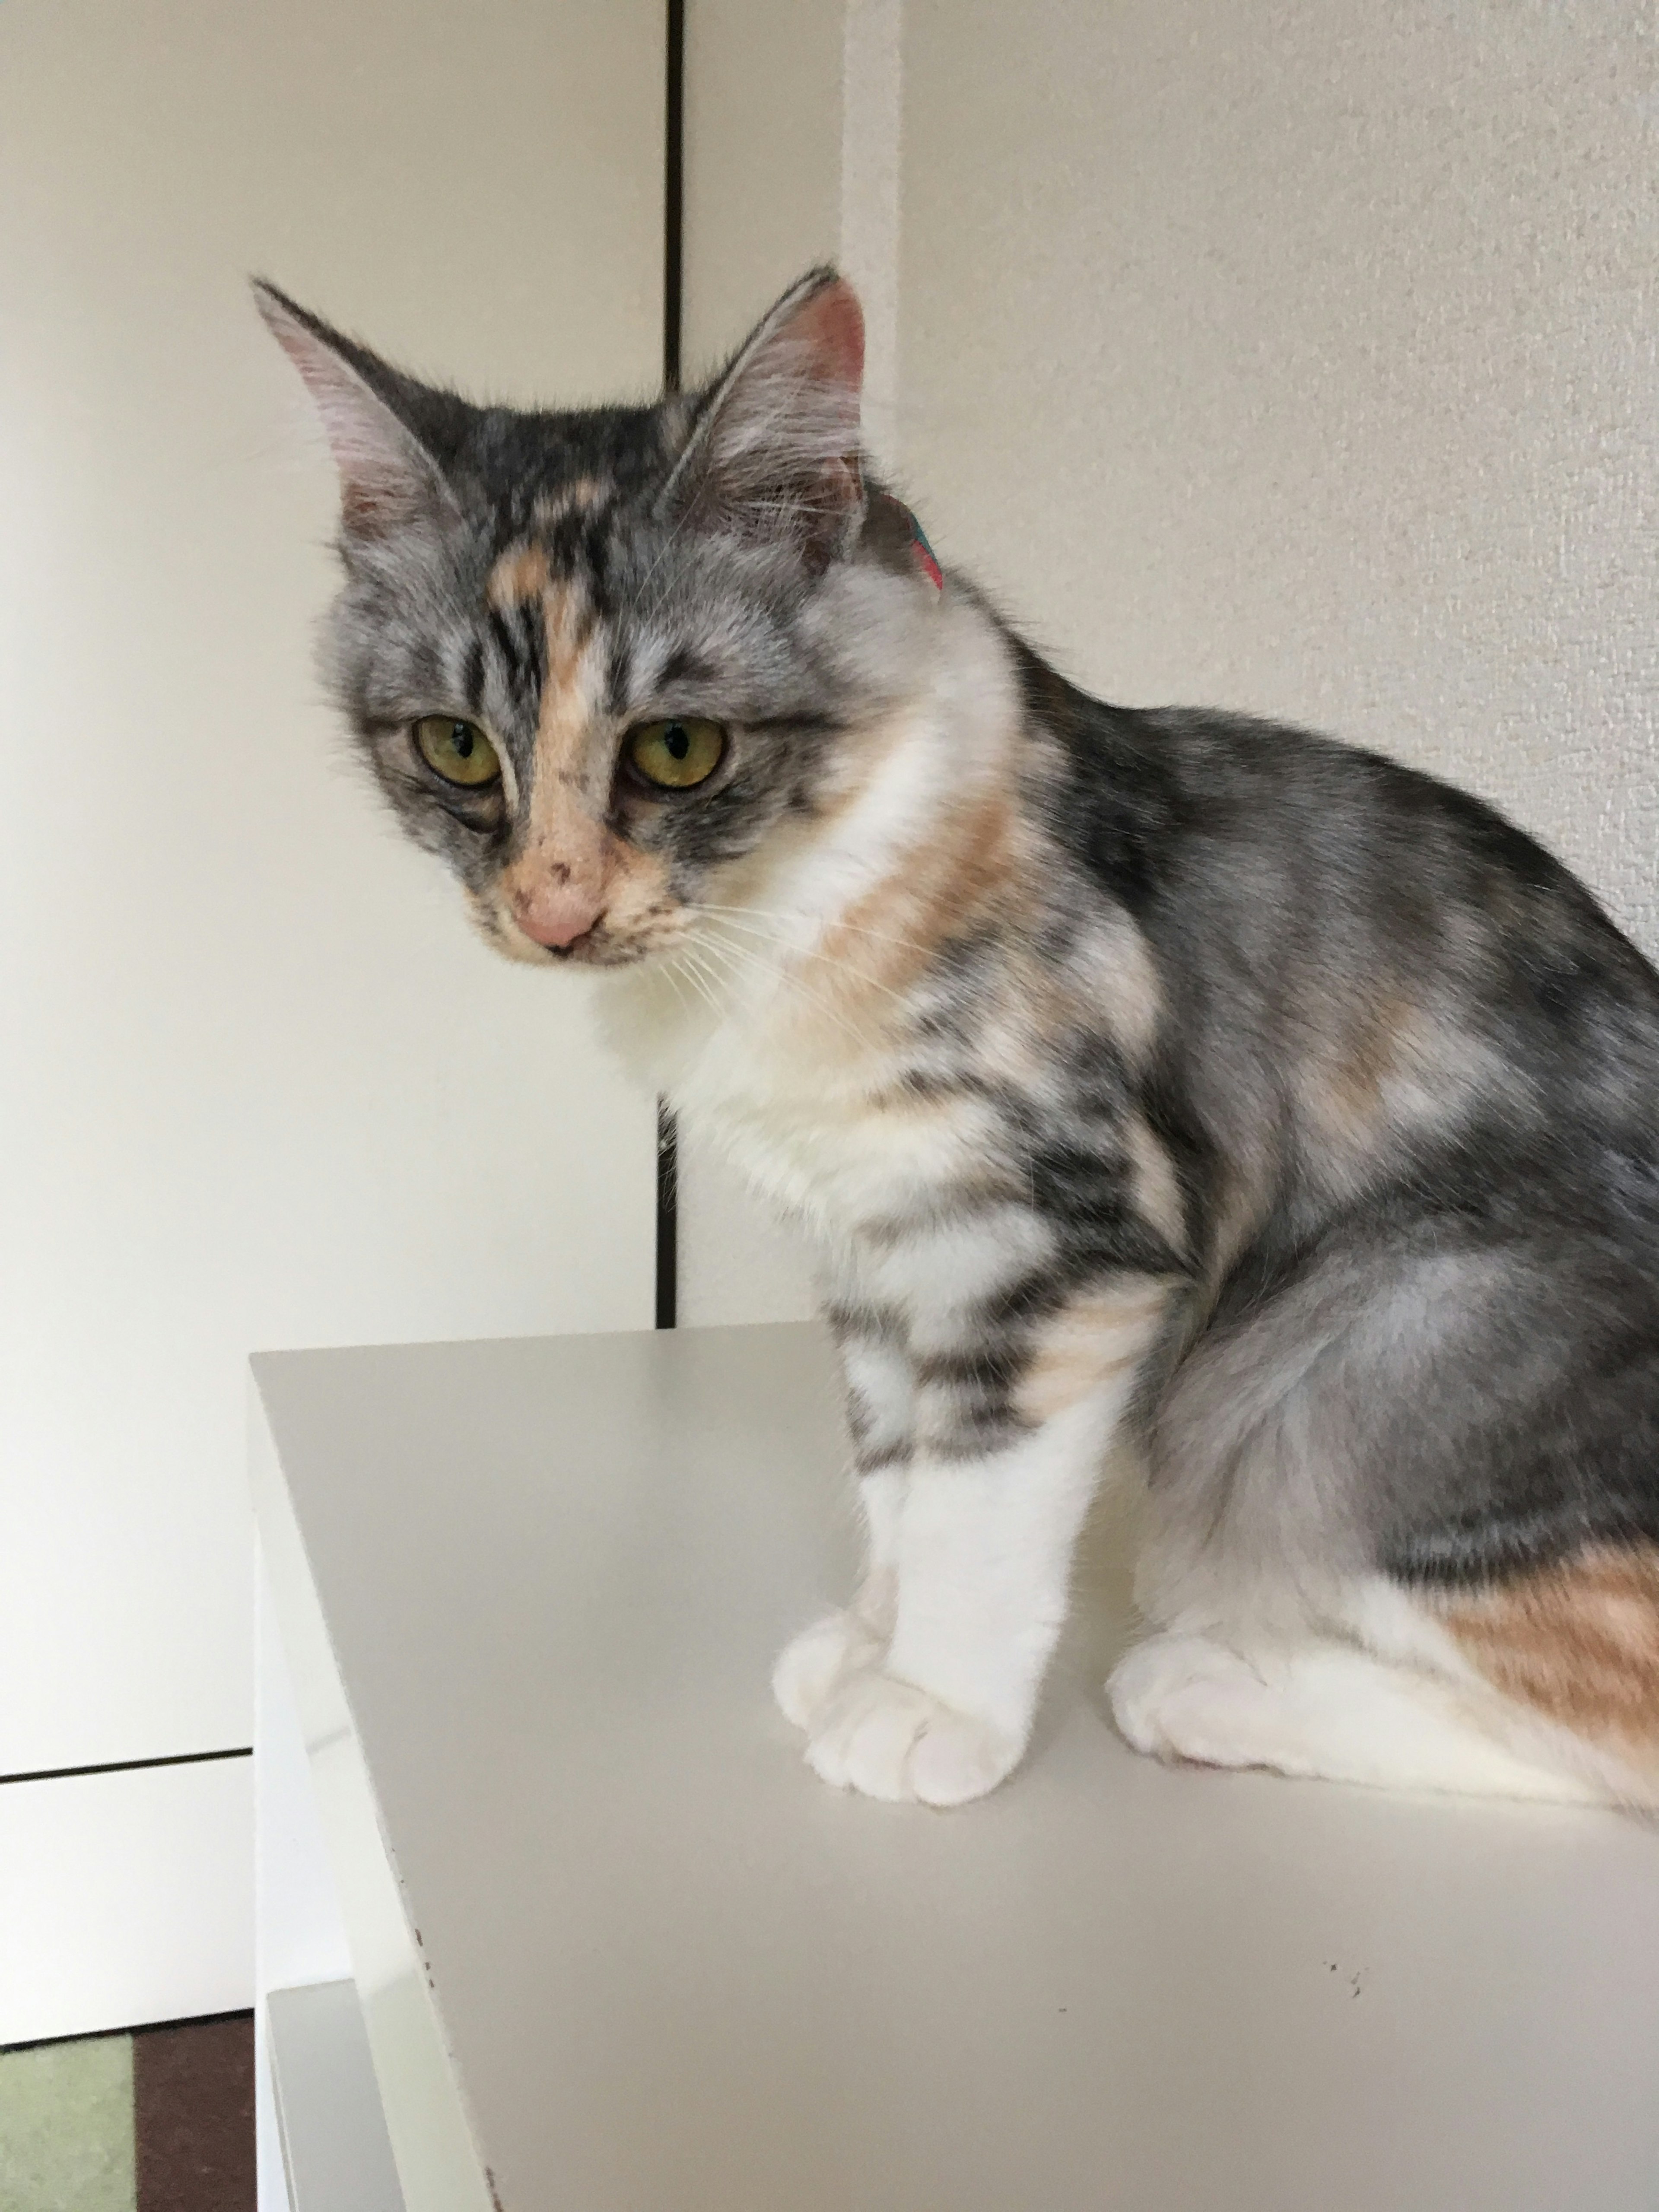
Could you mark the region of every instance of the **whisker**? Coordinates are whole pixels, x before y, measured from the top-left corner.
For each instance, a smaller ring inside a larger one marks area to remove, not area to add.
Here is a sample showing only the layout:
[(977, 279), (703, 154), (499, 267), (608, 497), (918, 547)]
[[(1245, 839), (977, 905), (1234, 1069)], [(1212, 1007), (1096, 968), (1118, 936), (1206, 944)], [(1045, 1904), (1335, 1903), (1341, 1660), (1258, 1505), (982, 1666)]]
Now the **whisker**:
[[(797, 970), (780, 969), (765, 962), (749, 946), (703, 939), (703, 950), (724, 957), (734, 971), (744, 965), (757, 973), (787, 985), (811, 999), (820, 1013), (832, 1021), (864, 1049), (871, 1049), (882, 1042), (878, 1036), (860, 1028), (842, 1011), (833, 1006), (823, 992), (810, 988), (816, 979)], [(834, 969), (836, 963), (826, 960), (825, 964)]]
[[(823, 926), (836, 930), (843, 929), (907, 949), (931, 955), (937, 951), (937, 945), (930, 945), (886, 930), (880, 930), (837, 919)], [(758, 921), (769, 921), (784, 923), (808, 921), (806, 916), (767, 908), (730, 907), (712, 903), (701, 903), (698, 911), (726, 916), (742, 916)]]
[[(730, 957), (740, 952), (744, 960), (757, 970), (800, 990), (822, 980), (787, 963), (781, 967), (763, 959), (752, 946), (726, 944), (722, 948)], [(826, 956), (801, 951), (792, 956), (792, 959), (812, 960), (836, 973), (859, 977), (870, 989), (880, 991), (900, 1005), (906, 1003), (896, 992), (847, 963), (837, 962)], [(827, 1012), (830, 1009), (823, 990), (811, 994)], [(863, 1035), (854, 1024), (843, 1022), (852, 1035)], [(720, 925), (729, 929), (732, 925), (729, 922)], [(712, 945), (716, 940), (704, 939)], [(761, 939), (769, 945), (770, 939)]]
[(688, 1004), (680, 988), (681, 979), (720, 1016), (725, 1012), (712, 995), (702, 975), (696, 945), (683, 941), (671, 959), (664, 963), (664, 969), (684, 1006)]
[[(854, 963), (803, 946), (787, 945), (783, 949), (786, 959), (815, 961), (835, 971), (855, 977), (870, 989), (880, 992), (902, 1006), (910, 1004), (905, 995)], [(774, 934), (723, 916), (717, 920), (716, 927), (742, 931), (771, 946), (779, 941)]]
[(708, 967), (698, 948), (688, 947), (686, 955), (688, 979), (718, 1018), (723, 1018), (726, 1010), (720, 1006), (714, 987), (719, 976)]

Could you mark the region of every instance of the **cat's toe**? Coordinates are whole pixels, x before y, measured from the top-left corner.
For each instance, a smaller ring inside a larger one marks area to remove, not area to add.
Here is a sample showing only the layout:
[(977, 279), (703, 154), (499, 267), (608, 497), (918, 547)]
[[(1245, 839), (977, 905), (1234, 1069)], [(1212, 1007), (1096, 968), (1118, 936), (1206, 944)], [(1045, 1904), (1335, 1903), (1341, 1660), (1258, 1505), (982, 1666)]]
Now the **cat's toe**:
[(826, 1704), (853, 1674), (878, 1666), (883, 1647), (868, 1626), (852, 1611), (840, 1611), (819, 1620), (787, 1644), (776, 1662), (771, 1680), (775, 1699), (786, 1717), (799, 1729), (809, 1729)]
[(870, 1673), (848, 1683), (827, 1707), (808, 1747), (807, 1761), (823, 1781), (886, 1802), (921, 1802), (942, 1808), (963, 1804), (988, 1793), (1017, 1765), (1023, 1746), (992, 1724), (951, 1709), (926, 1691), (880, 1673)]
[(1259, 1764), (1258, 1729), (1249, 1725), (1272, 1694), (1268, 1686), (1240, 1655), (1204, 1637), (1171, 1635), (1153, 1636), (1126, 1654), (1109, 1679), (1107, 1690), (1116, 1724), (1132, 1747), (1152, 1755), (1223, 1766)]
[(1024, 1746), (988, 1723), (938, 1705), (912, 1749), (908, 1771), (911, 1790), (919, 1802), (942, 1808), (962, 1805), (990, 1793), (1018, 1764)]
[(821, 1717), (807, 1748), (807, 1761), (823, 1781), (882, 1800), (902, 1801), (912, 1796), (906, 1777), (911, 1749), (927, 1722), (933, 1701), (925, 1692), (878, 1673), (857, 1678), (841, 1691)]

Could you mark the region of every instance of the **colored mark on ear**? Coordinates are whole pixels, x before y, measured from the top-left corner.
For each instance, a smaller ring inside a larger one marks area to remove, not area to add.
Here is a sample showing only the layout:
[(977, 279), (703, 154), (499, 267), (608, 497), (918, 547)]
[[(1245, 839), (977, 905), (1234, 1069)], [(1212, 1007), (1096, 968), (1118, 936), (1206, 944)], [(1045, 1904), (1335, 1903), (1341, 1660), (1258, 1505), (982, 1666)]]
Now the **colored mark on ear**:
[(944, 580), (941, 568), (914, 513), (906, 508), (910, 528), (913, 552), (917, 563), (937, 590), (942, 592)]

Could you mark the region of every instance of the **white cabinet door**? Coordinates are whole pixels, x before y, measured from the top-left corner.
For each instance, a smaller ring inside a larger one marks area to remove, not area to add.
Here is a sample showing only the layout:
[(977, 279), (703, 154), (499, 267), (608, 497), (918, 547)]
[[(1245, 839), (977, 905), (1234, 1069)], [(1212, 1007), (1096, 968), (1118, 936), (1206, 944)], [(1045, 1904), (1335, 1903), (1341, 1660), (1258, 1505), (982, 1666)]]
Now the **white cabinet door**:
[(441, 1), (414, 15), (385, 0), (229, 9), (210, 0), (13, 0), (0, 11), (0, 644), (10, 786), (0, 817), (0, 1776), (224, 1748), (250, 1741), (251, 1582), (242, 1435), (243, 1364), (252, 1347), (648, 1325), (653, 1291), (653, 1113), (600, 1055), (579, 990), (495, 961), (471, 937), (453, 890), (380, 817), (319, 697), (311, 631), (330, 590), (334, 483), (295, 378), (252, 312), (246, 276), (257, 270), (410, 366), (483, 394), (553, 402), (652, 389), (661, 363), (664, 27), (660, 1)]

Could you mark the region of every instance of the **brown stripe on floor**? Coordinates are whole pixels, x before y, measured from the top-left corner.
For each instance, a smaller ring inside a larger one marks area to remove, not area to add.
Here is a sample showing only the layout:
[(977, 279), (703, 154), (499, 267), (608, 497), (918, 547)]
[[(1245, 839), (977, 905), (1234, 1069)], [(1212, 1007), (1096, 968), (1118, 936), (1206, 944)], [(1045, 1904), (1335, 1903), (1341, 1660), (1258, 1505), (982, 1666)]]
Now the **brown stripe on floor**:
[(255, 2212), (254, 2065), (252, 2016), (240, 2014), (133, 2033), (133, 2084), (137, 2212)]

